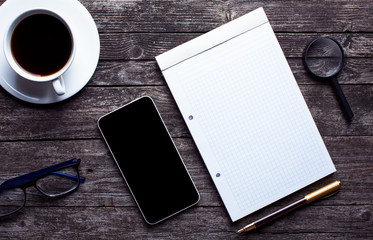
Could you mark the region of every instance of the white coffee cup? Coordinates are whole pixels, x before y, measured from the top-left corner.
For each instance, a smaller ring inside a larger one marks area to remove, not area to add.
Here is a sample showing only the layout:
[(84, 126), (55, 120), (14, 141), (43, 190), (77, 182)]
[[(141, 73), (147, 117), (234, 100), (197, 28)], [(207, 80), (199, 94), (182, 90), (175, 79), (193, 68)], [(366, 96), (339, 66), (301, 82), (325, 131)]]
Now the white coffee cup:
[[(18, 16), (9, 26), (5, 36), (3, 47), (7, 61), (11, 67), (17, 74), (30, 81), (37, 82), (51, 82), (57, 95), (62, 95), (66, 93), (65, 84), (63, 78), (63, 74), (68, 70), (72, 63), (75, 55), (76, 47), (76, 43), (74, 40), (74, 35), (69, 24), (65, 21), (63, 17), (52, 11), (38, 8), (26, 11)], [(36, 29), (35, 33), (29, 33), (31, 37), (29, 39), (35, 39), (43, 40), (38, 42), (37, 48), (28, 47), (27, 41), (22, 41), (28, 37), (20, 37), (23, 32), (26, 36), (28, 32), (21, 29), (27, 29), (26, 26), (32, 29)], [(41, 26), (54, 31), (53, 34), (49, 31), (40, 31), (50, 33), (45, 35), (53, 37), (44, 38), (44, 34), (37, 34)], [(50, 70), (50, 72), (41, 74), (40, 69)], [(58, 36), (60, 32), (64, 34), (62, 39)], [(37, 49), (41, 49), (43, 54), (38, 54)], [(63, 41), (48, 41), (48, 39), (55, 39)], [(56, 25), (43, 26), (52, 22)], [(66, 49), (62, 54), (60, 49)], [(44, 40), (49, 44), (42, 44)], [(58, 44), (65, 46), (60, 48)], [(57, 60), (48, 61), (53, 58)], [(18, 38), (21, 43), (17, 43)], [(36, 66), (37, 68), (29, 70)], [(66, 39), (70, 41), (68, 44)], [(69, 35), (67, 38), (67, 31)], [(59, 54), (54, 53), (59, 52)]]

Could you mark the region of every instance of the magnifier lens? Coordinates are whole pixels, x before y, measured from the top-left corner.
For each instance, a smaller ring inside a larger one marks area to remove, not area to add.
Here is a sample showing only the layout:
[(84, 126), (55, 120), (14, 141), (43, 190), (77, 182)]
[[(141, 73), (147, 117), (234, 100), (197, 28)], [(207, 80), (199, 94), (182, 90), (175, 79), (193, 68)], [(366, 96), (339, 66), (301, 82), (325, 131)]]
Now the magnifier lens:
[(338, 43), (332, 39), (325, 37), (321, 37), (314, 40), (307, 45), (303, 58), (306, 69), (313, 75), (317, 77), (322, 80), (326, 80), (330, 82), (336, 93), (337, 97), (346, 116), (347, 121), (351, 121), (354, 115), (340, 86), (337, 80), (336, 76), (341, 70), (343, 66), (344, 60), (344, 56), (342, 47)]
[(343, 65), (343, 60), (344, 56), (341, 47), (334, 40), (327, 38), (320, 38), (312, 42), (311, 42), (306, 52), (305, 59), (306, 64), (310, 72), (314, 74), (315, 76), (323, 78), (328, 78), (334, 76), (342, 69)]

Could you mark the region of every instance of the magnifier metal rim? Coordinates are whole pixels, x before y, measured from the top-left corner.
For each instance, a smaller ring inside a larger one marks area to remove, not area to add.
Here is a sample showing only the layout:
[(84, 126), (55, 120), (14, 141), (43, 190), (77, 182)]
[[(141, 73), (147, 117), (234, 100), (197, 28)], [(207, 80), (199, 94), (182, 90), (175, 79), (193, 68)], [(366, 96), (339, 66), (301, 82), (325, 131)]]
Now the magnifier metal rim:
[[(332, 78), (339, 74), (342, 69), (344, 65), (345, 60), (343, 48), (340, 43), (333, 39), (329, 37), (319, 37), (315, 39), (313, 39), (306, 47), (303, 56), (304, 65), (308, 72), (315, 77), (323, 80), (327, 80)], [(341, 63), (339, 68), (337, 72), (336, 70), (336, 73), (330, 76), (326, 77), (321, 76), (314, 74), (311, 70), (308, 65), (307, 57), (308, 55), (309, 49), (314, 42), (321, 40), (322, 39), (328, 39), (336, 43), (340, 50), (342, 54), (342, 63)]]

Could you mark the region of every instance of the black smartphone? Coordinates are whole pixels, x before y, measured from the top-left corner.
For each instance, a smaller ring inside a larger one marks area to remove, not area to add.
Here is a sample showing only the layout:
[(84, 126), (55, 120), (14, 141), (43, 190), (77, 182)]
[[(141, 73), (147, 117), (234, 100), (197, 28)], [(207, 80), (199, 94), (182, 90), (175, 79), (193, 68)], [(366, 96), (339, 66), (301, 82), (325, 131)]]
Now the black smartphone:
[(199, 201), (199, 194), (160, 115), (152, 99), (146, 96), (138, 99), (120, 108), (101, 117), (98, 121), (99, 128), (111, 152), (118, 167), (138, 206), (146, 222), (150, 224), (155, 224), (195, 204)]

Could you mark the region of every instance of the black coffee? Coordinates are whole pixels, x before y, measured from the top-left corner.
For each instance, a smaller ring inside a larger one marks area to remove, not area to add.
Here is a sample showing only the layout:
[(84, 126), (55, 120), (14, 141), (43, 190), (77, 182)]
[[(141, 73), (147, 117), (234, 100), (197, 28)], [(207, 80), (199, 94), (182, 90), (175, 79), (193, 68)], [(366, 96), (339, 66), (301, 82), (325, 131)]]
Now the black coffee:
[(57, 18), (46, 14), (35, 14), (24, 19), (16, 26), (11, 39), (11, 48), (13, 56), (20, 66), (27, 71), (35, 75), (44, 76), (50, 75), (62, 69), (67, 62), (72, 52), (72, 39), (69, 31), (65, 25)]

